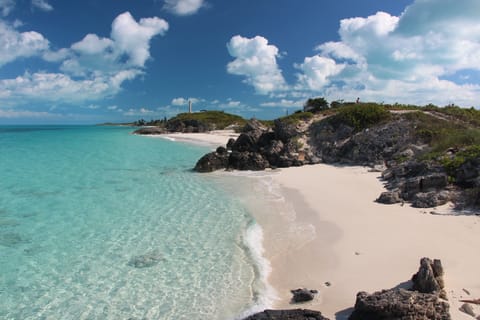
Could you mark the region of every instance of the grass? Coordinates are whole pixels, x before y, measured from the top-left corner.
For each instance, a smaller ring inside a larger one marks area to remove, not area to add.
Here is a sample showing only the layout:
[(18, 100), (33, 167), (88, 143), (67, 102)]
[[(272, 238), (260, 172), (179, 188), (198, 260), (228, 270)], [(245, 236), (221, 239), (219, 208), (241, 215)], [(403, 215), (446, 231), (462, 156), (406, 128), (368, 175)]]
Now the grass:
[(204, 111), (206, 112), (188, 113), (181, 113), (174, 117), (168, 120), (169, 122), (178, 121), (182, 121), (195, 120), (213, 127), (218, 130), (222, 130), (231, 125), (235, 125), (242, 126), (246, 124), (246, 120), (240, 116), (227, 113), (220, 111)]
[(336, 110), (336, 114), (332, 117), (330, 119), (334, 125), (345, 124), (355, 128), (356, 131), (360, 131), (364, 129), (388, 120), (392, 117), (390, 112), (382, 105), (377, 104), (373, 103), (358, 103), (360, 104), (351, 105), (340, 107)]
[(282, 117), (277, 120), (279, 120), (286, 124), (296, 124), (300, 122), (301, 121), (306, 121), (310, 120), (313, 116), (313, 113), (309, 112), (296, 112), (292, 114), (287, 116)]

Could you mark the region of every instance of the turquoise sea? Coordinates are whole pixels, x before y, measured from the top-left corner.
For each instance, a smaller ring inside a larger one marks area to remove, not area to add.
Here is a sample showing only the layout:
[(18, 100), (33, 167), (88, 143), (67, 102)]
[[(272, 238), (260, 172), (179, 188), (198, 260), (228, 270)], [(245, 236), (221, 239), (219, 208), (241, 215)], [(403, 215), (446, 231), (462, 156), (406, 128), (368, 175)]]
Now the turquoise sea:
[(260, 258), (255, 246), (259, 230), (248, 211), (216, 179), (190, 171), (196, 160), (210, 149), (154, 138), (131, 135), (132, 128), (121, 127), (71, 126), (0, 126), (0, 319), (235, 319), (260, 303), (264, 286), (261, 280)]

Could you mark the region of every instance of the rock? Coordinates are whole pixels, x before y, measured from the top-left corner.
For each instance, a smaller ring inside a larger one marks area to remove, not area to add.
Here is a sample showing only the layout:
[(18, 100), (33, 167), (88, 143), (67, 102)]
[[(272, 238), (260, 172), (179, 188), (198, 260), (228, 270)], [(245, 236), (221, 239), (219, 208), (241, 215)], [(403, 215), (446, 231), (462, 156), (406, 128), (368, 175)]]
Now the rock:
[(138, 129), (133, 132), (133, 134), (144, 135), (151, 135), (164, 134), (167, 132), (164, 128), (156, 127), (143, 127), (139, 129)]
[(292, 309), (290, 310), (266, 310), (262, 312), (252, 315), (243, 320), (330, 320), (322, 316), (321, 312), (311, 310), (301, 309)]
[(227, 152), (223, 152), (223, 150), (220, 150), (222, 153), (215, 152), (209, 153), (205, 155), (200, 159), (197, 162), (194, 169), (195, 171), (204, 173), (205, 172), (210, 172), (222, 169), (226, 169), (228, 166), (228, 162), (229, 156)]
[(444, 288), (443, 273), (443, 268), (440, 260), (436, 259), (432, 262), (432, 260), (428, 258), (422, 258), (420, 261), (420, 267), (417, 273), (412, 276), (413, 290), (418, 291), (422, 293), (439, 293)]
[(137, 268), (146, 268), (151, 267), (159, 263), (162, 259), (162, 257), (159, 251), (155, 249), (155, 251), (142, 255), (132, 257), (128, 263), (126, 264), (128, 265)]
[(249, 132), (250, 133), (242, 133), (233, 144), (232, 147), (232, 151), (245, 152), (255, 152), (258, 150), (257, 141), (257, 137)]
[(473, 317), (477, 316), (476, 315), (471, 305), (467, 303), (465, 303), (458, 309), (461, 311)]
[(255, 119), (250, 119), (245, 125), (242, 129), (242, 133), (246, 133), (254, 131), (259, 131), (263, 132), (267, 130), (268, 128), (259, 121)]
[(385, 192), (382, 192), (379, 198), (376, 199), (376, 202), (384, 204), (393, 204), (398, 203), (402, 201), (402, 199), (401, 199), (398, 191), (389, 191)]
[(301, 289), (290, 290), (293, 295), (292, 300), (293, 303), (297, 303), (309, 301), (313, 300), (315, 296), (318, 292), (317, 290), (309, 290), (305, 288)]
[(224, 147), (220, 146), (216, 149), (216, 153), (220, 155), (224, 155), (227, 154), (227, 149)]
[(227, 143), (226, 146), (227, 150), (232, 150), (233, 144), (235, 143), (235, 139), (234, 138), (230, 138)]
[(431, 191), (425, 193), (419, 192), (414, 195), (412, 201), (412, 206), (416, 208), (429, 208), (443, 205), (447, 203), (449, 199), (449, 193), (444, 191), (444, 192)]
[(230, 168), (240, 170), (249, 170), (256, 171), (263, 170), (269, 167), (269, 163), (261, 154), (254, 152), (242, 152), (234, 151), (229, 155), (228, 166)]
[(400, 289), (385, 290), (371, 294), (364, 292), (358, 292), (354, 310), (348, 319), (351, 320), (436, 320), (450, 320), (449, 308), (449, 304), (439, 299), (437, 295), (425, 293), (414, 292), (399, 288)]

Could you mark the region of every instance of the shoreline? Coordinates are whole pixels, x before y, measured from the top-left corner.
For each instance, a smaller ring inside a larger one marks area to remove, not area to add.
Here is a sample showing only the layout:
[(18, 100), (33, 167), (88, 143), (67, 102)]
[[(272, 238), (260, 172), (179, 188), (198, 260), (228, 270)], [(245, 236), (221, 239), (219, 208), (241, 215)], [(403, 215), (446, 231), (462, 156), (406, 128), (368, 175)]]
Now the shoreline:
[(215, 149), (219, 146), (225, 146), (230, 138), (236, 138), (240, 135), (233, 130), (214, 130), (209, 132), (203, 133), (172, 133), (153, 135), (144, 135), (147, 136), (156, 138), (160, 138), (176, 142), (186, 143), (201, 146), (210, 147)]
[[(356, 294), (360, 291), (372, 292), (408, 285), (411, 275), (417, 271), (420, 258), (425, 257), (441, 259), (446, 272), (445, 281), (452, 319), (472, 319), (457, 309), (463, 304), (459, 299), (475, 299), (480, 297), (480, 280), (478, 274), (480, 259), (476, 254), (480, 240), (480, 217), (471, 215), (431, 215), (432, 209), (419, 209), (408, 206), (379, 204), (374, 201), (384, 189), (378, 173), (369, 172), (365, 167), (345, 167), (320, 164), (315, 165), (257, 172), (220, 172), (221, 177), (245, 177), (250, 178), (251, 187), (243, 191), (231, 190), (239, 196), (262, 229), (264, 256), (270, 263), (271, 271), (268, 277), (268, 284), (274, 288), (277, 298), (271, 307), (277, 309), (305, 308), (321, 311), (323, 315), (331, 319), (347, 319), (355, 303)], [(212, 147), (225, 145), (229, 137), (222, 135), (193, 133), (165, 135), (166, 139)], [(313, 301), (302, 304), (290, 304), (290, 290), (303, 287), (319, 290), (319, 294)], [(435, 212), (450, 213), (450, 208), (446, 205)]]

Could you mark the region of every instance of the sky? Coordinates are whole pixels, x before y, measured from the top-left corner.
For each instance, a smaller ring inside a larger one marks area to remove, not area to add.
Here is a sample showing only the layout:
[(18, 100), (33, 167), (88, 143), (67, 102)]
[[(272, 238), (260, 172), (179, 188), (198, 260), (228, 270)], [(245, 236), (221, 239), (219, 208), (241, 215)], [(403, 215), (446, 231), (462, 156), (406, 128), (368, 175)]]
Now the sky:
[(480, 0), (474, 0), (206, 0), (0, 0), (0, 124), (83, 124), (107, 122), (126, 122), (142, 118), (147, 120), (173, 116), (188, 109), (188, 100), (193, 101), (193, 110), (219, 110), (244, 116), (271, 119), (302, 108), (307, 98), (324, 97), (329, 101), (365, 101), (425, 105), (431, 103), (441, 106), (453, 104), (465, 107), (480, 107)]

